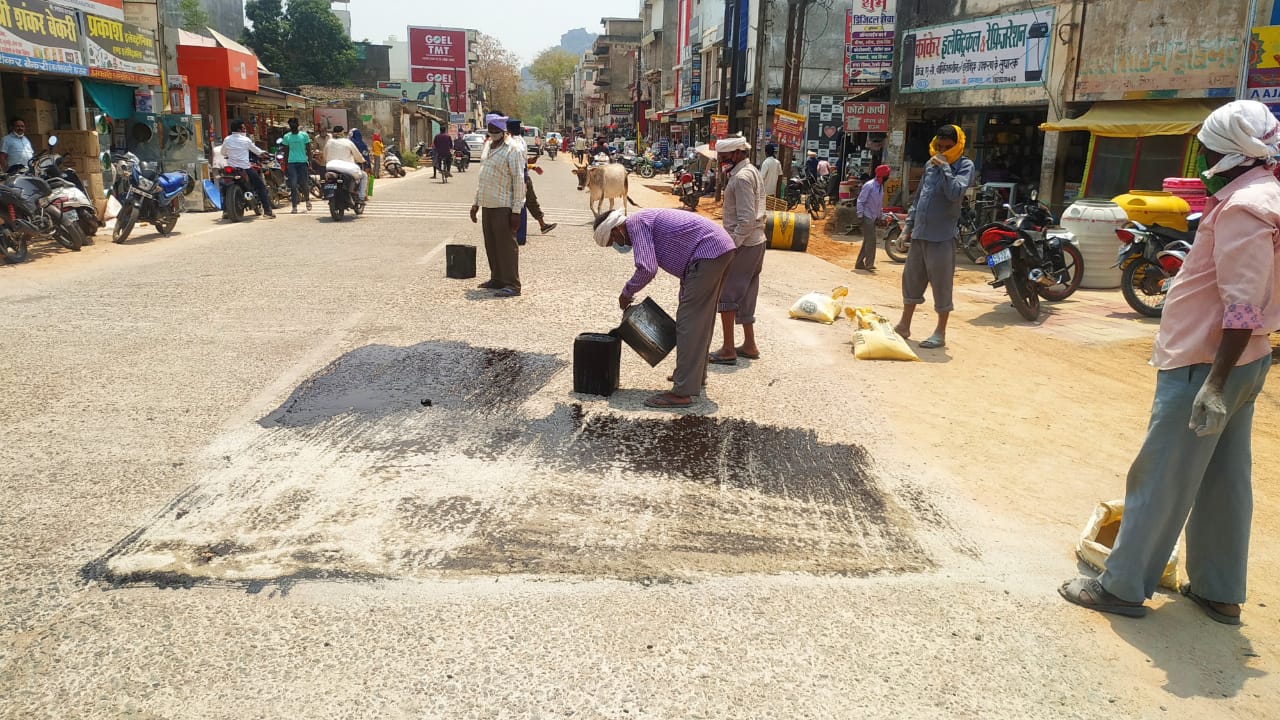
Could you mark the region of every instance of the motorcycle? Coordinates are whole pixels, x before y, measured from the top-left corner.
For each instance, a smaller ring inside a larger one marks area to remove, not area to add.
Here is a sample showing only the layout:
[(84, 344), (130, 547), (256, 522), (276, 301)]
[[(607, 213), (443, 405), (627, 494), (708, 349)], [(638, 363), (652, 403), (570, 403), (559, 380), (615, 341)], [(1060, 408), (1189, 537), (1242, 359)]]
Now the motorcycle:
[(692, 211), (696, 211), (701, 198), (701, 193), (698, 189), (693, 174), (686, 172), (679, 175), (674, 182), (672, 191), (686, 208)]
[(903, 238), (908, 214), (895, 209), (884, 209), (877, 224), (887, 228), (883, 241), (883, 246), (886, 253), (893, 262), (900, 263), (905, 263), (911, 242)]
[(1012, 214), (1006, 221), (987, 224), (979, 232), (979, 241), (988, 256), (987, 263), (993, 274), (992, 287), (1004, 286), (1016, 310), (1027, 320), (1036, 321), (1040, 315), (1040, 299), (1063, 301), (1077, 290), (1083, 275), (1083, 258), (1071, 233), (1061, 229), (1049, 230), (1056, 220), (1047, 207), (1039, 202), (1034, 191), (1029, 202), (1010, 209)]
[(74, 216), (84, 237), (84, 245), (93, 244), (93, 238), (101, 224), (94, 204), (88, 196), (83, 183), (74, 169), (63, 166), (63, 156), (49, 153), (35, 163), (35, 172), (48, 182), (52, 190), (53, 204), (66, 216), (68, 210), (74, 210)]
[(384, 151), (383, 168), (384, 173), (391, 177), (403, 177), (407, 174), (403, 167), (402, 161), (394, 144), (386, 146)]
[(260, 163), (254, 163), (255, 168), (259, 171), (268, 190), (269, 196), (275, 206), (282, 206), (287, 204), (292, 200), (285, 171), (285, 156), (282, 152), (275, 155), (267, 154), (259, 157)]
[(249, 178), (248, 170), (226, 166), (222, 171), (220, 178), (220, 183), (223, 199), (223, 208), (228, 219), (233, 223), (240, 222), (244, 218), (246, 211), (251, 210), (258, 216), (262, 215), (264, 210)]
[(453, 160), (455, 169), (459, 172), (465, 172), (471, 162), (469, 149), (463, 150), (455, 147), (453, 154)]
[(549, 159), (553, 161), (555, 160), (559, 149), (558, 143), (552, 142), (547, 143), (546, 151)]
[(136, 222), (140, 220), (151, 223), (161, 235), (166, 236), (172, 231), (184, 208), (184, 197), (195, 190), (195, 181), (183, 170), (163, 173), (152, 163), (143, 163), (130, 152), (116, 158), (116, 188), (123, 191), (116, 196), (122, 207), (117, 214), (112, 236), (113, 243), (123, 243), (129, 236)]
[(673, 164), (670, 159), (663, 157), (658, 157), (654, 158), (647, 156), (640, 156), (635, 163), (635, 170), (642, 177), (647, 179), (653, 177), (658, 173), (664, 173), (671, 172)]
[[(36, 156), (29, 163), (26, 171), (8, 176), (0, 187), (0, 215), (3, 219), (3, 227), (0, 231), (0, 252), (9, 263), (19, 263), (27, 260), (29, 244), (32, 240), (49, 239), (73, 251), (79, 251), (84, 243), (84, 238), (77, 223), (76, 210), (68, 208), (65, 214), (55, 205), (49, 184), (35, 173), (36, 164), (42, 156)], [(56, 144), (56, 137), (50, 137), (50, 145)]]
[(962, 199), (960, 219), (958, 225), (958, 246), (973, 263), (981, 265), (986, 265), (986, 253), (978, 240), (978, 215), (973, 206), (966, 197)]
[(1169, 288), (1191, 249), (1201, 217), (1199, 212), (1188, 217), (1188, 231), (1180, 231), (1155, 224), (1148, 227), (1136, 222), (1130, 222), (1115, 231), (1121, 245), (1114, 267), (1122, 268), (1121, 291), (1129, 306), (1146, 317), (1160, 317)]
[(814, 219), (822, 219), (826, 211), (827, 192), (825, 181), (821, 178), (812, 179), (805, 175), (798, 175), (787, 181), (784, 197), (789, 212), (803, 200), (806, 212)]
[(328, 202), (331, 216), (334, 221), (341, 221), (348, 209), (358, 216), (364, 212), (365, 202), (360, 196), (356, 186), (357, 181), (355, 177), (346, 173), (331, 170), (326, 172), (322, 186), (322, 192), (324, 199)]

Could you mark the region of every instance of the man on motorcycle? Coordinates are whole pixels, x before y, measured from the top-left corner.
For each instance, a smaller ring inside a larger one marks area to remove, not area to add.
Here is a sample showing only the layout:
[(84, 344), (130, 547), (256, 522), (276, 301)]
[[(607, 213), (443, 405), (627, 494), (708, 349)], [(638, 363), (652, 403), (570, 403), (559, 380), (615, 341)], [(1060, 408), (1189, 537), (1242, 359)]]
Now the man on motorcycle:
[(1139, 618), (1148, 612), (1143, 600), (1152, 597), (1185, 524), (1188, 582), (1179, 589), (1215, 622), (1238, 626), (1245, 595), (1252, 511), (1251, 436), (1255, 401), (1262, 389), (1272, 361), (1268, 335), (1280, 329), (1280, 185), (1271, 172), (1280, 149), (1280, 125), (1265, 104), (1246, 99), (1221, 106), (1206, 118), (1197, 136), (1201, 144), (1200, 169), (1210, 196), (1192, 249), (1167, 296), (1150, 363), (1159, 369), (1147, 436), (1127, 475), (1124, 521), (1099, 578), (1078, 578), (1060, 585), (1059, 592), (1067, 601), (1098, 611)]
[(355, 144), (345, 137), (345, 132), (343, 126), (337, 126), (332, 129), (332, 136), (325, 148), (325, 166), (327, 170), (331, 170), (349, 175), (353, 178), (358, 197), (363, 201), (368, 190), (366, 176), (362, 169), (366, 165), (363, 156)]
[(930, 147), (931, 154), (914, 200), (911, 205), (903, 235), (911, 243), (902, 278), (904, 304), (902, 316), (894, 330), (904, 339), (909, 338), (912, 319), (916, 306), (923, 303), (925, 289), (932, 286), (937, 322), (933, 335), (918, 344), (922, 349), (944, 348), (948, 319), (953, 308), (953, 290), (958, 225), (963, 197), (973, 179), (975, 170), (973, 162), (964, 156), (965, 135), (957, 125), (947, 125), (939, 128)]
[(245, 132), (243, 120), (237, 119), (230, 123), (231, 134), (226, 137), (221, 147), (227, 163), (231, 167), (244, 170), (249, 179), (267, 218), (275, 219), (272, 200), (260, 173), (252, 168), (251, 155), (255, 157), (266, 155), (266, 151), (258, 148)]
[(453, 141), (446, 128), (442, 128), (441, 132), (433, 139), (433, 179), (437, 174), (437, 169), (447, 179), (451, 172)]
[(453, 151), (455, 158), (457, 158), (461, 167), (465, 168), (470, 163), (470, 150), (464, 138), (464, 134), (461, 128), (459, 128), (456, 136), (453, 141)]

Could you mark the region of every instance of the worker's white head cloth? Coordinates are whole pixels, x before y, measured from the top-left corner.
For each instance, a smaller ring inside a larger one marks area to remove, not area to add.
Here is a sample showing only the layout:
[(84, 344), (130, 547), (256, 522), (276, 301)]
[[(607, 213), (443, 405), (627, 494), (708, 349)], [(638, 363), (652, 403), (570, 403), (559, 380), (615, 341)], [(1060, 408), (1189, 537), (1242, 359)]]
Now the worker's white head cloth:
[(622, 210), (613, 210), (609, 214), (594, 230), (594, 238), (597, 244), (602, 247), (607, 247), (609, 244), (610, 236), (614, 228), (623, 223), (626, 218)]
[(751, 146), (744, 137), (735, 136), (716, 140), (715, 151), (719, 154), (723, 154), (741, 150), (750, 150)]
[(1254, 165), (1260, 160), (1269, 166), (1275, 165), (1275, 156), (1280, 154), (1280, 124), (1267, 106), (1260, 102), (1251, 100), (1239, 100), (1227, 104), (1217, 109), (1207, 117), (1196, 137), (1207, 148), (1226, 156), (1203, 174), (1207, 180), (1218, 173), (1237, 167)]

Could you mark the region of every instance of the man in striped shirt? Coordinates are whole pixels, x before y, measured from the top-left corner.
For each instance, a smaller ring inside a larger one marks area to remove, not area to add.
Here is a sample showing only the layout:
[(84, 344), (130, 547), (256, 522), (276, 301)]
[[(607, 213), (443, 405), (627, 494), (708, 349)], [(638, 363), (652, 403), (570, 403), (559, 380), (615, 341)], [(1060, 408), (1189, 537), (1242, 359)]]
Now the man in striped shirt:
[(602, 247), (614, 246), (619, 252), (634, 252), (635, 272), (619, 296), (619, 306), (624, 310), (634, 302), (635, 295), (655, 277), (659, 268), (682, 279), (676, 321), (677, 331), (676, 368), (671, 378), (673, 387), (671, 391), (654, 395), (645, 401), (646, 406), (658, 408), (687, 408), (703, 386), (720, 294), (735, 253), (735, 242), (724, 229), (712, 221), (695, 214), (675, 209), (647, 209), (625, 216), (620, 209), (598, 216), (595, 222), (594, 240)]
[[(518, 229), (525, 200), (524, 172), (526, 161), (524, 149), (507, 139), (506, 134), (507, 117), (491, 114), (485, 117), (489, 141), (478, 179), (475, 200), (470, 213), (473, 223), (481, 221), (491, 278), (479, 286), (484, 289), (496, 290), (499, 297), (515, 297), (521, 294), (518, 251), (515, 234)], [(477, 218), (483, 209), (482, 220)]]

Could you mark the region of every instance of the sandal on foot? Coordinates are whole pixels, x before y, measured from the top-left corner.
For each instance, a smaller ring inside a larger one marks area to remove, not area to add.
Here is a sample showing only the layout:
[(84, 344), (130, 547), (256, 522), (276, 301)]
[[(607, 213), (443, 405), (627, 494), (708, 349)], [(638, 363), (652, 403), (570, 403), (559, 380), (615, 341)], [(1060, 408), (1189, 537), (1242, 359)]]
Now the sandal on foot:
[(479, 284), (477, 287), (481, 289), (498, 289), (500, 286), (494, 281), (490, 280)]
[(1190, 583), (1183, 583), (1180, 588), (1180, 593), (1186, 597), (1194, 601), (1209, 617), (1215, 621), (1223, 624), (1236, 626), (1241, 625), (1241, 618), (1237, 615), (1229, 615), (1218, 610), (1213, 606), (1218, 605), (1226, 605), (1226, 603), (1216, 603), (1194, 593), (1191, 589)]
[(717, 352), (708, 353), (708, 363), (719, 365), (737, 365), (737, 357), (726, 357), (721, 355)]
[(521, 290), (513, 287), (505, 287), (498, 289), (495, 293), (496, 296), (506, 298), (517, 297), (521, 295)]
[(1081, 577), (1064, 583), (1058, 589), (1059, 594), (1069, 602), (1095, 611), (1137, 618), (1144, 617), (1149, 609), (1144, 604), (1125, 601), (1108, 592), (1097, 579)]
[(751, 360), (757, 360), (760, 358), (760, 354), (758, 352), (754, 353), (749, 353), (744, 350), (743, 347), (736, 347), (735, 351), (737, 355)]
[(918, 347), (925, 349), (936, 349), (945, 347), (945, 338), (935, 335), (933, 335), (928, 338), (918, 343)]
[(685, 408), (690, 406), (693, 402), (692, 397), (680, 397), (668, 392), (654, 395), (644, 401), (644, 405), (648, 407), (661, 409), (678, 408)]
[(541, 234), (546, 234), (552, 231), (557, 227), (558, 223), (551, 223), (541, 227)]

